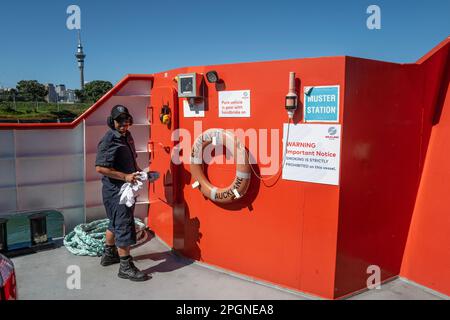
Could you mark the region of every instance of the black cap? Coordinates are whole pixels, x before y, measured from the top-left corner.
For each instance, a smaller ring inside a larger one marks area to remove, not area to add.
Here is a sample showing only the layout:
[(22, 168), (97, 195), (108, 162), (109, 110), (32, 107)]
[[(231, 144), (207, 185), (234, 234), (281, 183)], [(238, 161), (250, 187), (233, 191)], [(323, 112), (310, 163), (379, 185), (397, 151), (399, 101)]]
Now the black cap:
[(131, 119), (131, 116), (128, 110), (125, 106), (121, 105), (117, 105), (113, 107), (111, 111), (111, 115), (112, 119), (116, 120), (118, 117), (124, 114), (130, 117)]

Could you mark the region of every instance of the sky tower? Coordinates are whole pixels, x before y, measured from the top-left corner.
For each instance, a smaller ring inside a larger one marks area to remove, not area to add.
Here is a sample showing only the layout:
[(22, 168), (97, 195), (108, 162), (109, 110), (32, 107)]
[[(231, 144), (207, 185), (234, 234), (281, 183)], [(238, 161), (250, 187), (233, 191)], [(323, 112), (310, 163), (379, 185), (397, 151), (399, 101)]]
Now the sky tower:
[(78, 42), (77, 51), (75, 55), (77, 59), (78, 65), (80, 72), (80, 87), (82, 91), (84, 88), (84, 60), (86, 56), (83, 51), (83, 48), (81, 43), (81, 39), (80, 30), (78, 30)]

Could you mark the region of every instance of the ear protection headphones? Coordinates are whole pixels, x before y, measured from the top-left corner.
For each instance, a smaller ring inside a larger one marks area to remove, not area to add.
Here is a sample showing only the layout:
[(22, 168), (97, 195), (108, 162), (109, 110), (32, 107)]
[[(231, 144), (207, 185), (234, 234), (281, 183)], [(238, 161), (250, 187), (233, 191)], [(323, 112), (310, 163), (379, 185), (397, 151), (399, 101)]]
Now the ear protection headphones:
[(110, 129), (115, 129), (115, 128), (114, 122), (111, 116), (108, 116), (107, 119), (107, 123), (108, 127), (112, 128)]
[(171, 111), (168, 105), (163, 105), (161, 109), (161, 111), (159, 117), (162, 124), (168, 124), (170, 121), (170, 115)]
[(111, 129), (115, 129), (114, 120), (115, 119), (117, 119), (120, 115), (125, 114), (130, 118), (130, 125), (133, 125), (133, 118), (126, 107), (122, 105), (115, 105), (111, 110), (111, 115), (107, 117), (107, 124)]

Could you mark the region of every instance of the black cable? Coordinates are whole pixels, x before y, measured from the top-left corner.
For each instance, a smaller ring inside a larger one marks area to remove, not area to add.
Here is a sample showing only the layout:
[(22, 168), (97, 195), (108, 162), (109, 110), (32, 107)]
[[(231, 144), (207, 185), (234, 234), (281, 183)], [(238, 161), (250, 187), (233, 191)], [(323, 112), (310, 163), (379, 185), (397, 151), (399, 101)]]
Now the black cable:
[[(254, 174), (259, 180), (263, 182), (263, 184), (267, 187), (273, 187), (279, 180), (281, 176), (282, 170), (283, 169), (285, 165), (287, 148), (289, 138), (289, 134), (291, 122), (291, 120), (289, 117), (288, 122), (288, 126), (285, 144), (284, 147), (284, 151), (282, 155), (282, 157), (283, 157), (281, 166), (278, 170), (278, 172), (271, 176), (267, 178), (264, 178), (258, 175), (253, 168), (253, 167), (250, 163), (250, 166)], [(264, 182), (271, 179), (275, 176), (277, 176), (278, 174), (278, 176), (274, 183), (270, 185), (268, 185)]]

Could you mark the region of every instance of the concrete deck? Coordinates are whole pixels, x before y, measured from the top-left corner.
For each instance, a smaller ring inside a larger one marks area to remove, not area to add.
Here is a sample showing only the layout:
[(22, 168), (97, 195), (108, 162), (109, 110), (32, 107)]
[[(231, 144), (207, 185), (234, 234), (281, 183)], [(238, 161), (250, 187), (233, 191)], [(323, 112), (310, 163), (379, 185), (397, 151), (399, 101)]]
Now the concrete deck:
[[(157, 238), (151, 236), (151, 240), (131, 251), (137, 266), (142, 270), (152, 275), (152, 279), (145, 282), (137, 283), (122, 279), (117, 277), (118, 265), (104, 267), (100, 266), (98, 257), (81, 257), (73, 255), (63, 247), (58, 248), (18, 257), (11, 259), (15, 263), (19, 299), (69, 300), (74, 299), (163, 299), (204, 300), (208, 299), (289, 300), (296, 300), (315, 299), (309, 296), (254, 281), (248, 278), (205, 266), (199, 263), (188, 260), (173, 253)], [(381, 299), (402, 300), (418, 299), (423, 300), (435, 300), (448, 298), (401, 279), (397, 279), (382, 285), (382, 289), (365, 292), (349, 298), (357, 300), (377, 300)], [(79, 266), (81, 274), (81, 289), (68, 289), (66, 283), (69, 276), (66, 269), (72, 265)]]

